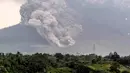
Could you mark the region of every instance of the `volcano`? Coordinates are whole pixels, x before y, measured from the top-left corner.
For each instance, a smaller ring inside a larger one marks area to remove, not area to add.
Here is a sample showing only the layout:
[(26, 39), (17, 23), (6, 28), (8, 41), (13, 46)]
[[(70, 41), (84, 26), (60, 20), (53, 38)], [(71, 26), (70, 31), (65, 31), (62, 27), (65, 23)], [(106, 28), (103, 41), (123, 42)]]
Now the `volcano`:
[[(23, 24), (17, 24), (17, 25), (6, 28), (0, 30), (0, 43), (1, 49), (0, 51), (5, 52), (13, 52), (17, 51), (26, 52), (42, 52), (53, 53), (57, 52), (70, 53), (77, 53), (77, 52), (85, 54), (88, 53), (92, 53), (93, 51), (93, 44), (95, 44), (95, 50), (97, 54), (105, 55), (112, 51), (115, 51), (122, 55), (128, 55), (130, 51), (129, 52), (130, 44), (129, 46), (130, 41), (130, 37), (128, 34), (130, 31), (130, 24), (129, 26), (130, 20), (130, 14), (129, 16), (130, 9), (122, 10), (116, 7), (99, 5), (97, 6), (92, 5), (88, 4), (89, 5), (83, 6), (84, 2), (80, 1), (81, 2), (71, 1), (70, 0), (66, 2), (68, 2), (68, 6), (74, 9), (82, 18), (81, 20), (74, 18), (77, 19), (79, 21), (81, 21), (81, 23), (83, 26), (83, 32), (80, 36), (76, 38), (77, 42), (76, 43), (73, 47), (71, 47), (64, 49), (53, 47), (42, 37), (38, 34), (35, 28), (27, 26)], [(127, 20), (124, 19), (128, 18), (127, 19)]]

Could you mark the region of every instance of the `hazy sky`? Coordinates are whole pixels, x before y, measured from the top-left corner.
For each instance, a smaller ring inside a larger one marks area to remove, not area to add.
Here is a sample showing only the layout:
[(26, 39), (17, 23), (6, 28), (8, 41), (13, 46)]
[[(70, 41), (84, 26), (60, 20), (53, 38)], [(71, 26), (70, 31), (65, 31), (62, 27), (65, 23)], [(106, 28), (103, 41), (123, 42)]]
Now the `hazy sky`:
[(24, 1), (22, 0), (0, 0), (0, 10), (1, 8), (0, 13), (0, 29), (14, 25), (20, 22), (20, 17), (21, 19), (19, 11), (20, 7)]

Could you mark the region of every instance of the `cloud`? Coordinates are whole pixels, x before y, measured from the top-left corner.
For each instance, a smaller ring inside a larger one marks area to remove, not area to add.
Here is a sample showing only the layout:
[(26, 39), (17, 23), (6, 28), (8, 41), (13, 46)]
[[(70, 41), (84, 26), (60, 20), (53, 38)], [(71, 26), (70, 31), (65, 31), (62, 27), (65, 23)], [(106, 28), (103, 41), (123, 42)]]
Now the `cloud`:
[(68, 8), (67, 7), (66, 1), (64, 0), (28, 0), (28, 2), (24, 4), (21, 8), (20, 12), (22, 17), (22, 23), (26, 25), (32, 26), (37, 29), (37, 32), (43, 37), (51, 44), (59, 47), (69, 47), (74, 45), (76, 41), (75, 41), (73, 37), (78, 35), (76, 34), (81, 32), (78, 32), (83, 30), (75, 30), (78, 29), (82, 29), (82, 26), (81, 25), (74, 22), (73, 21), (72, 19), (76, 19), (74, 18), (73, 18), (71, 14), (67, 12), (70, 12)]

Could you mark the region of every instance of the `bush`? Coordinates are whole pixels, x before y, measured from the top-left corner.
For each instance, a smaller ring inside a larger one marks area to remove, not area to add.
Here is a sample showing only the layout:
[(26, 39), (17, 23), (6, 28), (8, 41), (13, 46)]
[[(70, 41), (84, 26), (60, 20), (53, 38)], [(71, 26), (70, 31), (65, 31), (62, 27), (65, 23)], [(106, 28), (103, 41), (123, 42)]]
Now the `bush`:
[(107, 71), (103, 70), (99, 70), (99, 71), (94, 72), (96, 73), (109, 73)]
[(130, 72), (125, 70), (126, 71), (121, 72), (124, 73), (130, 73)]
[(120, 66), (117, 62), (116, 62), (112, 63), (112, 64), (110, 68), (111, 71), (115, 71), (115, 72), (119, 70)]
[(52, 68), (52, 69), (47, 72), (49, 73), (72, 73), (72, 70), (69, 68), (66, 67), (62, 68)]

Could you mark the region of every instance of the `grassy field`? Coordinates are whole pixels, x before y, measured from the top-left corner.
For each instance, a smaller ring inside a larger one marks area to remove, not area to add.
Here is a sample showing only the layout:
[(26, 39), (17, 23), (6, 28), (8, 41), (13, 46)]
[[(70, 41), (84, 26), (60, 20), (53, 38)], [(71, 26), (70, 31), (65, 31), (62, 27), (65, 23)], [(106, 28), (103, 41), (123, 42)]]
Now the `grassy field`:
[[(111, 65), (111, 64), (91, 64), (93, 65), (89, 65), (88, 67), (93, 70), (98, 71), (99, 70), (108, 71), (109, 73)], [(119, 70), (121, 71), (119, 72), (126, 71), (130, 72), (130, 69), (129, 69), (126, 67), (122, 65), (121, 64)]]

